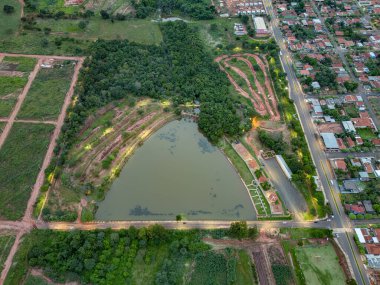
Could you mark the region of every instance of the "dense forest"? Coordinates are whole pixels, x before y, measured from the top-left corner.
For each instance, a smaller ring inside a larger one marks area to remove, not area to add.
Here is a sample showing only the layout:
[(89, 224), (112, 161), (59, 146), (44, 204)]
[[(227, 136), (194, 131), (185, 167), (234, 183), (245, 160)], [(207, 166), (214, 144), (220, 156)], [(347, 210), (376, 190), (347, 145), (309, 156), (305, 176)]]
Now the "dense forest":
[[(30, 267), (43, 269), (45, 275), (58, 282), (73, 281), (78, 281), (82, 284), (192, 284), (227, 284), (226, 280), (236, 280), (236, 274), (239, 274), (234, 252), (212, 251), (210, 246), (202, 241), (204, 236), (213, 237), (217, 239), (228, 236), (243, 238), (255, 238), (257, 234), (257, 228), (247, 228), (246, 222), (237, 222), (232, 224), (230, 229), (208, 231), (204, 230), (191, 230), (187, 231), (167, 230), (158, 224), (139, 229), (132, 227), (122, 230), (66, 231), (34, 230), (25, 239), (15, 258), (14, 268), (8, 277), (5, 284), (20, 284), (25, 275)], [(222, 274), (222, 282), (217, 282), (217, 275)], [(220, 273), (219, 268), (224, 268)]]
[(216, 11), (214, 6), (210, 5), (210, 1), (206, 0), (143, 0), (139, 1), (133, 0), (132, 3), (136, 11), (136, 17), (141, 18), (145, 18), (150, 15), (157, 11), (161, 11), (165, 15), (171, 15), (178, 12), (185, 16), (189, 16), (198, 20), (202, 20), (211, 19), (215, 17)]
[(240, 121), (229, 93), (229, 81), (214, 62), (212, 56), (206, 52), (196, 30), (181, 21), (161, 25), (164, 40), (160, 46), (148, 46), (121, 40), (108, 41), (100, 40), (94, 43), (90, 49), (90, 55), (85, 61), (77, 87), (78, 101), (65, 122), (57, 151), (61, 149), (66, 150), (73, 142), (84, 121), (91, 111), (103, 106), (112, 101), (133, 96), (147, 96), (159, 99), (171, 99), (174, 106), (197, 98), (201, 103), (201, 111), (199, 119), (199, 128), (212, 142), (216, 142), (225, 134), (232, 136), (241, 133)]

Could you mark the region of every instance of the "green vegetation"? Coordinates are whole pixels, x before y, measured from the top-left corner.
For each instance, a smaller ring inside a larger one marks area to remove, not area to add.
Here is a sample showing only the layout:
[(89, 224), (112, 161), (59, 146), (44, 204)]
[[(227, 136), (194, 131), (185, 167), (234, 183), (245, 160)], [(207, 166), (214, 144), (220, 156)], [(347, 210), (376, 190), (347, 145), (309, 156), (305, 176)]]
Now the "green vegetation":
[(52, 68), (44, 68), (40, 70), (32, 84), (32, 85), (18, 114), (18, 118), (28, 118), (48, 120), (51, 119), (56, 119), (60, 113), (63, 102), (70, 85), (72, 78), (74, 66), (72, 61), (67, 61), (62, 64), (56, 65)]
[(0, 271), (2, 271), (4, 263), (13, 244), (15, 239), (15, 234), (14, 234), (11, 232), (6, 232), (0, 231)]
[(309, 228), (281, 228), (279, 233), (291, 235), (290, 236), (291, 239), (298, 240), (304, 238), (306, 239), (311, 238), (332, 238), (332, 230), (325, 229)]
[(374, 133), (372, 129), (368, 128), (359, 128), (356, 130), (357, 132), (360, 136), (361, 138), (366, 140), (369, 139), (375, 138), (377, 137), (375, 133)]
[[(244, 161), (228, 142), (224, 142), (221, 148), (225, 154), (230, 160), (238, 172), (240, 176), (246, 185), (250, 185), (254, 181), (254, 177), (248, 167)], [(269, 204), (265, 197), (261, 191), (258, 187), (248, 186), (249, 191), (258, 214), (263, 215), (269, 214), (271, 213)], [(261, 204), (261, 200), (263, 201), (265, 210)]]
[(208, 0), (200, 0), (196, 1), (186, 0), (178, 0), (174, 1), (170, 0), (144, 0), (140, 1), (131, 1), (136, 11), (136, 17), (141, 18), (145, 18), (151, 15), (159, 9), (163, 14), (168, 16), (177, 14), (178, 12), (184, 16), (188, 16), (194, 18), (198, 20), (202, 20), (211, 19), (215, 17), (216, 13), (215, 7), (211, 5)]
[(345, 284), (346, 279), (338, 260), (337, 256), (333, 247), (331, 244), (326, 244), (316, 246), (316, 245), (297, 247), (296, 250), (296, 256), (305, 277), (305, 280), (307, 280), (307, 284), (313, 285), (322, 284), (330, 285), (337, 284)]
[(15, 123), (10, 133), (0, 151), (0, 161), (5, 162), (0, 164), (0, 181), (3, 181), (0, 185), (0, 217), (4, 219), (10, 219), (15, 220), (21, 218), (24, 213), (31, 189), (35, 182), (41, 164), (45, 155), (47, 147), (50, 141), (50, 135), (54, 126), (34, 124)]
[(292, 271), (290, 267), (291, 266), (280, 264), (272, 264), (272, 271), (275, 279), (276, 285), (282, 285), (293, 284), (293, 278)]
[(27, 78), (21, 77), (16, 77), (0, 76), (0, 98), (11, 93), (21, 90), (25, 85), (27, 82)]
[[(5, 1), (1, 1), (0, 22), (0, 39), (3, 38), (9, 37), (16, 33), (18, 29), (20, 22), (20, 6), (19, 1), (15, 0), (3, 0)], [(3, 8), (4, 5), (6, 5), (14, 7), (14, 11), (10, 13), (7, 13)]]
[(218, 231), (203, 231), (199, 230), (185, 231), (178, 231), (166, 230), (161, 226), (155, 225), (147, 228), (137, 229), (132, 227), (127, 230), (114, 231), (108, 230), (62, 232), (45, 230), (35, 230), (25, 237), (16, 255), (5, 284), (20, 284), (27, 274), (30, 267), (42, 268), (45, 275), (57, 282), (78, 281), (84, 284), (184, 284), (252, 284), (253, 275), (251, 263), (247, 254), (241, 251), (230, 249), (219, 251), (212, 251), (209, 246), (200, 240), (205, 236), (211, 234), (212, 236), (224, 234)]
[(5, 58), (4, 56), (3, 62), (12, 63), (17, 64), (16, 71), (25, 72), (31, 72), (34, 68), (37, 62), (37, 60), (36, 58), (24, 57), (14, 57), (6, 56)]
[[(152, 22), (151, 20), (133, 19), (126, 21), (116, 21), (112, 23), (111, 21), (105, 21), (99, 18), (91, 18), (91, 19), (83, 30), (79, 26), (81, 20), (63, 19), (58, 21), (54, 19), (38, 19), (34, 27), (42, 30), (51, 29), (50, 34), (52, 36), (64, 33), (70, 37), (82, 40), (95, 40), (99, 38), (108, 40), (119, 39), (126, 39), (135, 42), (145, 44), (160, 44), (162, 41), (162, 35), (158, 23)], [(40, 33), (37, 30), (35, 33)]]

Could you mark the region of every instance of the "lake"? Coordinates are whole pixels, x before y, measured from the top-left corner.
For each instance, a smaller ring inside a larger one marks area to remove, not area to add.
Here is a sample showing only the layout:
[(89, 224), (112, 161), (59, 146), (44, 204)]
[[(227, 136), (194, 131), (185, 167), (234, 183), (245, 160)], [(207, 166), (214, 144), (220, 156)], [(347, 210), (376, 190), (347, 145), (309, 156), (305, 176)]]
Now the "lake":
[(256, 215), (249, 195), (236, 171), (219, 149), (210, 144), (206, 138), (199, 132), (196, 123), (182, 119), (170, 122), (155, 133), (134, 153), (122, 170), (119, 177), (115, 179), (105, 199), (99, 203), (96, 215), (96, 220), (175, 220), (176, 215), (183, 214), (187, 220), (234, 220), (238, 219), (249, 220), (256, 219)]

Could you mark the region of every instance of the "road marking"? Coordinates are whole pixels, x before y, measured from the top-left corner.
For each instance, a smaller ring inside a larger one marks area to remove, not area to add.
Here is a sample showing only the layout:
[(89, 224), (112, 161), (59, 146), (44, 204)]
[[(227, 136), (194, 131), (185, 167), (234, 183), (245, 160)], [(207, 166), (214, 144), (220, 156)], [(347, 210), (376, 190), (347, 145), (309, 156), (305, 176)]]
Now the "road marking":
[(346, 236), (348, 240), (349, 245), (353, 254), (354, 259), (361, 277), (363, 284), (367, 284), (366, 283), (364, 279), (363, 275), (358, 262), (353, 248), (351, 242), (350, 238), (347, 232), (346, 231)]
[(330, 184), (331, 183), (327, 176), (327, 174), (324, 166), (322, 161), (320, 162), (325, 176), (327, 181), (328, 187), (329, 185), (330, 192), (333, 198), (333, 200), (337, 209), (338, 212), (341, 217), (341, 213), (336, 200), (335, 197), (334, 192)]

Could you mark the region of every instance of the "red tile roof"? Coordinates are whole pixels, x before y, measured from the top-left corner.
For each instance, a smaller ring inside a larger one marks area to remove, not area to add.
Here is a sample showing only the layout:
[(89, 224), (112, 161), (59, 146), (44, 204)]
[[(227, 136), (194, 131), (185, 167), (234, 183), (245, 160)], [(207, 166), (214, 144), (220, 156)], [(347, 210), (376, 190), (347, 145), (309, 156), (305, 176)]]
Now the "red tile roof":
[(368, 254), (380, 255), (380, 244), (365, 244), (365, 246), (367, 250)]

